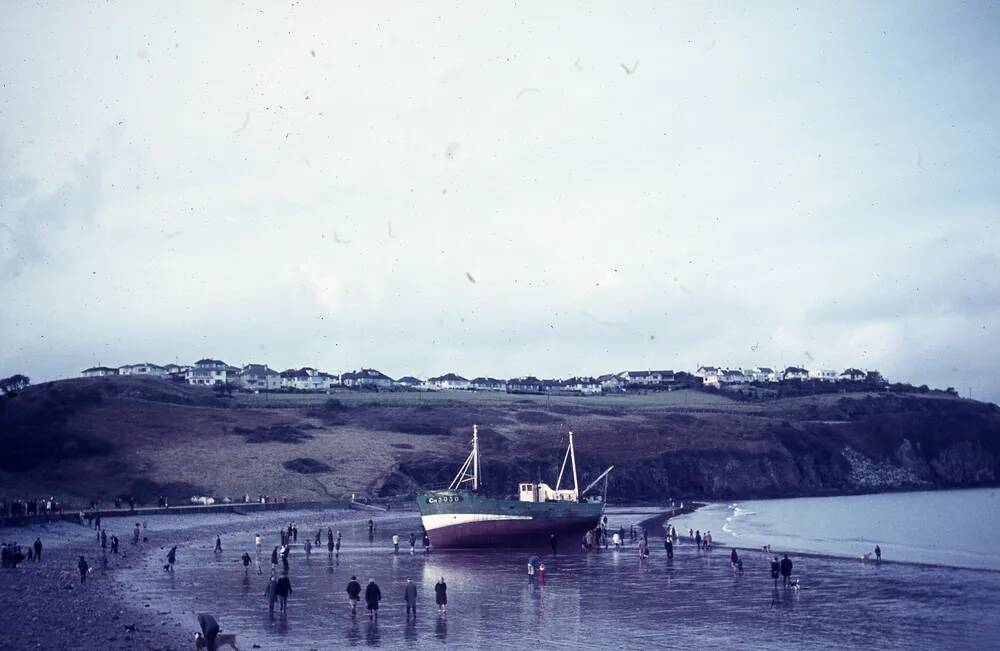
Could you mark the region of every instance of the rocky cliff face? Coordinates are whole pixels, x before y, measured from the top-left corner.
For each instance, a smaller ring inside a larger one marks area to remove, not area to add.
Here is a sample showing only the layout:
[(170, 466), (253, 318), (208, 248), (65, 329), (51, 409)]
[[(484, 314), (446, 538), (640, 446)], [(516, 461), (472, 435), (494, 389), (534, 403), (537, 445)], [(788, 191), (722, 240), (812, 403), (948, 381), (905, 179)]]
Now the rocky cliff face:
[[(697, 445), (643, 456), (632, 449), (625, 460), (617, 462), (609, 483), (610, 500), (621, 501), (658, 501), (672, 497), (704, 498), (708, 499), (801, 496), (895, 490), (977, 486), (997, 483), (1000, 476), (1000, 410), (996, 406), (966, 401), (905, 397), (879, 397), (862, 399), (844, 398), (827, 407), (808, 406), (808, 413), (776, 411), (757, 421), (764, 431), (752, 432), (772, 444), (759, 450), (735, 443), (705, 449)], [(560, 460), (557, 450), (547, 449), (487, 461), (485, 486), (498, 494), (509, 493), (517, 481), (533, 477), (553, 478), (559, 469), (547, 459)], [(441, 484), (440, 478), (454, 472), (456, 465), (452, 460), (426, 459), (404, 461), (397, 473), (412, 480), (411, 485)], [(579, 449), (581, 477), (593, 477), (616, 460), (613, 453), (602, 452), (597, 459), (589, 458), (585, 449)]]

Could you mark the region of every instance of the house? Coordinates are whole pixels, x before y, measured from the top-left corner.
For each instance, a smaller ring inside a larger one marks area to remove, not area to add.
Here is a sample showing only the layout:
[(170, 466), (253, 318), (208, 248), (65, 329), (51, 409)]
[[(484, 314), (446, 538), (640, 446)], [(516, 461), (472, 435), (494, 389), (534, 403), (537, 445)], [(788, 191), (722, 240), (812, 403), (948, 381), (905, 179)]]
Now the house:
[(505, 380), (488, 377), (478, 377), (473, 379), (470, 383), (473, 390), (484, 391), (506, 391), (507, 385)]
[(167, 377), (168, 373), (164, 367), (155, 364), (147, 363), (141, 363), (130, 365), (122, 366), (118, 368), (118, 375), (138, 375), (156, 377)]
[(597, 379), (601, 386), (603, 393), (615, 393), (624, 391), (624, 385), (618, 374), (605, 374), (598, 377)]
[(699, 367), (694, 374), (695, 377), (701, 378), (704, 385), (718, 387), (720, 383), (721, 373), (723, 372), (719, 368), (711, 366), (699, 366)]
[(185, 374), (185, 378), (188, 384), (202, 386), (218, 385), (236, 381), (239, 369), (230, 366), (219, 360), (204, 358), (196, 362), (194, 366), (188, 369)]
[(526, 377), (514, 378), (507, 381), (507, 393), (532, 393), (534, 394), (541, 393), (543, 384), (541, 380), (533, 376), (524, 376)]
[(570, 378), (562, 382), (562, 386), (571, 392), (583, 395), (594, 395), (602, 393), (602, 384), (598, 379), (591, 377), (584, 376)]
[(453, 390), (451, 389), (467, 390), (472, 388), (470, 381), (454, 373), (448, 373), (441, 376), (429, 378), (426, 383), (435, 389), (442, 390)]
[(113, 368), (101, 366), (87, 368), (80, 373), (84, 377), (99, 377), (117, 375), (118, 373), (118, 368)]
[(170, 363), (172, 364), (167, 364), (163, 367), (169, 375), (173, 375), (179, 373), (184, 373), (192, 368), (191, 366), (187, 365), (182, 365), (174, 363)]
[(379, 390), (392, 388), (393, 380), (381, 372), (374, 369), (362, 369), (359, 371), (349, 372), (341, 375), (341, 382), (345, 387), (358, 388), (366, 388)]
[(830, 382), (836, 382), (839, 378), (837, 371), (830, 369), (821, 369), (817, 370), (810, 370), (809, 375), (810, 379), (815, 379)]
[(273, 391), (281, 388), (281, 377), (279, 373), (263, 364), (247, 364), (240, 370), (238, 383), (242, 388), (251, 391)]
[(807, 380), (809, 377), (809, 371), (803, 368), (791, 366), (786, 368), (782, 374), (782, 380)]
[(424, 385), (423, 381), (418, 378), (411, 376), (405, 376), (395, 381), (394, 384), (399, 387), (407, 389), (420, 389)]
[(726, 384), (730, 385), (735, 384), (745, 384), (751, 381), (751, 378), (744, 373), (742, 369), (726, 369), (721, 371), (718, 380), (719, 384)]
[(865, 372), (859, 369), (853, 368), (848, 368), (839, 375), (839, 379), (842, 381), (864, 381), (866, 377)]
[(340, 382), (334, 376), (311, 367), (305, 367), (298, 369), (289, 369), (280, 373), (280, 387), (285, 390), (300, 391), (327, 391)]
[(777, 374), (774, 369), (767, 367), (759, 367), (749, 370), (749, 372), (753, 382), (777, 382), (778, 378)]
[(619, 374), (625, 385), (654, 386), (660, 386), (674, 382), (674, 372), (671, 370), (648, 370), (646, 371), (626, 371)]

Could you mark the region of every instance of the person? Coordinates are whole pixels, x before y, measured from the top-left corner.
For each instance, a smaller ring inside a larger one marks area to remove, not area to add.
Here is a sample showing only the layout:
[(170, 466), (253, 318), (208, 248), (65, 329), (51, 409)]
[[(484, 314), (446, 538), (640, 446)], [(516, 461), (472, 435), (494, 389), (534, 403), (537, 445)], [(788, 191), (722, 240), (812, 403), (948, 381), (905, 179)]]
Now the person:
[(257, 555), (259, 556), (261, 552), (262, 541), (261, 537), (259, 533), (257, 533), (254, 538)]
[(275, 584), (275, 589), (279, 601), (280, 609), (282, 613), (286, 612), (288, 596), (292, 593), (292, 588), (290, 580), (286, 571), (278, 578)]
[(357, 604), (360, 598), (361, 586), (356, 576), (352, 575), (350, 580), (347, 585), (346, 589), (352, 616), (356, 614), (356, 610)]
[(447, 598), (447, 584), (442, 576), (439, 581), (435, 586), (435, 600), (440, 613), (446, 612)]
[(133, 538), (132, 545), (138, 545), (140, 538), (140, 526), (138, 522), (134, 526), (133, 534)]
[(289, 570), (289, 562), (288, 560), (290, 549), (288, 545), (281, 547), (280, 554), (283, 570), (283, 572), (287, 574)]
[(101, 529), (99, 534), (100, 544), (102, 550), (106, 550), (108, 541), (108, 537), (105, 529)]
[(735, 572), (740, 559), (736, 549), (733, 548), (730, 556), (731, 566), (735, 574)]
[(404, 591), (404, 598), (406, 605), (406, 615), (408, 619), (410, 617), (411, 611), (414, 618), (416, 617), (416, 610), (417, 590), (416, 585), (412, 583), (411, 579), (407, 579)]
[(743, 576), (743, 561), (742, 557), (738, 559), (737, 564), (737, 572), (739, 576)]
[(340, 530), (338, 530), (334, 548), (336, 554), (339, 556), (339, 551), (341, 547), (341, 543), (342, 535)]
[(527, 565), (527, 573), (529, 580), (534, 580), (535, 573), (539, 560), (537, 556), (533, 555), (528, 558)]
[(410, 552), (412, 556), (415, 551), (416, 535), (412, 532), (410, 532), (409, 536)]
[(695, 532), (695, 540), (698, 550), (700, 551), (702, 547), (702, 539), (701, 535), (700, 530)]
[(216, 620), (212, 615), (205, 613), (200, 613), (197, 617), (205, 643), (207, 651), (216, 651), (216, 643), (220, 628)]
[(372, 519), (368, 519), (368, 525), (369, 535), (372, 536), (374, 532), (374, 523)]
[(365, 591), (365, 598), (370, 620), (377, 620), (379, 604), (382, 597), (380, 589), (372, 577), (369, 581)]
[(558, 543), (556, 536), (553, 532), (550, 536), (550, 545), (553, 556), (557, 555)]
[(268, 581), (264, 594), (268, 601), (269, 609), (269, 614), (273, 615), (275, 602), (277, 601), (277, 579), (274, 573), (272, 573)]
[(315, 545), (318, 546), (321, 544), (322, 530), (321, 526), (317, 531), (316, 533), (315, 540)]
[(392, 541), (394, 548), (394, 553), (398, 553), (399, 543), (400, 538), (398, 534), (394, 534), (392, 537)]
[(674, 546), (672, 538), (668, 536), (665, 540), (665, 547), (668, 559), (672, 559), (674, 555)]
[(780, 571), (780, 565), (779, 560), (776, 555), (771, 563), (771, 574), (774, 584), (775, 590), (777, 587), (777, 583)]
[(298, 531), (297, 527), (293, 522), (292, 527), (292, 538), (293, 542), (297, 542), (297, 537)]
[(245, 576), (247, 576), (249, 572), (249, 567), (252, 561), (251, 557), (248, 552), (245, 551), (242, 555), (241, 559), (245, 570)]
[(279, 546), (276, 545), (273, 549), (271, 555), (271, 565), (272, 573), (276, 572), (278, 561), (278, 554)]
[(167, 571), (173, 571), (176, 560), (176, 554), (177, 546), (173, 546), (169, 551), (167, 557)]
[(647, 559), (650, 555), (650, 551), (647, 539), (645, 537), (641, 537), (639, 543), (640, 560)]
[(215, 542), (214, 553), (222, 553), (221, 537), (217, 534), (216, 540)]
[(304, 541), (304, 545), (303, 545), (305, 553), (307, 557), (311, 555), (311, 552), (312, 546), (311, 542), (307, 537)]
[(876, 562), (879, 563), (881, 562), (881, 558), (882, 552), (880, 546), (877, 544), (875, 548)]
[(119, 540), (116, 535), (111, 535), (111, 549), (113, 554), (117, 554), (119, 546)]
[(787, 587), (791, 576), (793, 564), (791, 561), (786, 553), (780, 563), (780, 571), (783, 581), (783, 587)]
[(79, 556), (78, 568), (80, 575), (80, 582), (81, 584), (85, 583), (86, 577), (89, 570), (89, 566), (87, 562), (83, 556)]
[(423, 544), (425, 553), (429, 553), (430, 549), (430, 541), (429, 536), (425, 531), (423, 535)]
[(41, 560), (42, 550), (43, 546), (39, 536), (33, 544), (35, 559), (36, 562)]
[(614, 546), (616, 550), (620, 549), (622, 542), (621, 536), (619, 532), (614, 532), (612, 537), (612, 541)]

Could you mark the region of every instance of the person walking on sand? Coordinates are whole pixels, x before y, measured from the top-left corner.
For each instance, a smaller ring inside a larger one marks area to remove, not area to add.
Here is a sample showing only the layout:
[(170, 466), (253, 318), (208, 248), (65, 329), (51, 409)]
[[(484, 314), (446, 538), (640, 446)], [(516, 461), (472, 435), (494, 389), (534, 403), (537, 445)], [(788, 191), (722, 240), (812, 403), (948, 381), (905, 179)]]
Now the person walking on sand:
[(665, 540), (665, 548), (667, 555), (668, 560), (673, 559), (674, 555), (674, 544), (673, 539), (668, 536)]
[(172, 572), (176, 561), (176, 554), (177, 546), (173, 546), (169, 551), (167, 557), (167, 565), (166, 570)]
[(262, 541), (261, 537), (259, 533), (257, 533), (254, 538), (256, 551), (258, 558), (260, 557), (262, 545)]
[(793, 564), (786, 553), (780, 563), (780, 573), (782, 577), (783, 587), (787, 587), (789, 583), (792, 572)]
[(251, 556), (245, 551), (242, 555), (241, 559), (245, 570), (245, 576), (247, 576), (249, 572), (249, 568), (252, 562)]
[(339, 556), (339, 553), (341, 546), (342, 535), (340, 529), (337, 532), (334, 549), (337, 556)]
[(269, 609), (269, 614), (273, 616), (275, 603), (277, 600), (277, 577), (272, 573), (268, 581), (264, 594), (268, 601)]
[(447, 597), (447, 585), (443, 577), (441, 577), (438, 583), (435, 584), (435, 600), (440, 614), (446, 613)]
[(318, 547), (321, 543), (322, 532), (322, 528), (321, 527), (317, 530), (315, 538), (315, 545)]
[(739, 555), (736, 550), (737, 549), (733, 548), (730, 556), (731, 566), (735, 575), (737, 568), (738, 563), (739, 565)]
[(216, 540), (215, 542), (214, 553), (222, 553), (221, 537), (217, 534)]
[(287, 610), (287, 601), (288, 597), (292, 592), (292, 587), (287, 572), (284, 572), (277, 580), (275, 584), (275, 588), (279, 602), (280, 612), (284, 614)]
[(430, 541), (429, 536), (425, 531), (423, 535), (423, 543), (425, 554), (430, 552), (430, 548), (431, 544)]
[(350, 580), (347, 585), (346, 589), (352, 617), (356, 614), (356, 610), (357, 604), (360, 598), (361, 590), (361, 586), (356, 577), (357, 576), (352, 575)]
[(370, 620), (373, 620), (377, 621), (378, 615), (379, 603), (382, 597), (380, 589), (372, 577), (369, 581), (365, 591), (365, 598)]
[(550, 545), (552, 552), (553, 556), (556, 556), (558, 551), (558, 541), (555, 534), (553, 532), (550, 536)]
[(81, 584), (85, 583), (86, 577), (89, 570), (89, 566), (87, 562), (83, 556), (79, 556), (78, 568), (80, 575), (80, 582)]
[(41, 561), (42, 550), (43, 546), (40, 537), (37, 537), (33, 545), (35, 557), (35, 561), (37, 562)]
[(417, 588), (415, 584), (409, 579), (407, 579), (404, 591), (404, 600), (406, 604), (406, 615), (408, 620), (412, 611), (414, 620), (416, 617)]
[(132, 545), (138, 545), (140, 538), (140, 526), (138, 522), (134, 525)]
[(695, 542), (699, 551), (701, 550), (702, 546), (702, 539), (701, 535), (700, 530), (695, 532)]
[(877, 544), (874, 550), (876, 558), (876, 563), (880, 563), (881, 561), (882, 552), (880, 546)]
[(271, 556), (271, 568), (273, 574), (276, 571), (278, 562), (278, 556), (279, 546), (275, 546), (272, 551)]
[(205, 613), (200, 613), (197, 617), (202, 636), (205, 642), (207, 651), (216, 651), (217, 638), (221, 630), (217, 621), (212, 615)]
[(777, 583), (780, 572), (780, 564), (779, 560), (776, 555), (771, 563), (771, 575), (774, 582), (774, 588), (777, 589)]
[(394, 534), (392, 537), (392, 541), (394, 548), (394, 553), (398, 555), (399, 545), (399, 541), (400, 539), (398, 534)]
[(99, 535), (100, 545), (102, 550), (106, 550), (107, 546), (108, 539), (106, 531), (107, 530), (101, 529)]
[(311, 542), (307, 537), (304, 541), (304, 546), (303, 544), (304, 552), (308, 558), (311, 554), (312, 546)]
[(620, 535), (619, 532), (614, 532), (612, 538), (612, 542), (616, 550), (621, 549), (622, 539)]
[(415, 553), (415, 549), (416, 537), (414, 533), (410, 532), (409, 536), (410, 552), (411, 556)]

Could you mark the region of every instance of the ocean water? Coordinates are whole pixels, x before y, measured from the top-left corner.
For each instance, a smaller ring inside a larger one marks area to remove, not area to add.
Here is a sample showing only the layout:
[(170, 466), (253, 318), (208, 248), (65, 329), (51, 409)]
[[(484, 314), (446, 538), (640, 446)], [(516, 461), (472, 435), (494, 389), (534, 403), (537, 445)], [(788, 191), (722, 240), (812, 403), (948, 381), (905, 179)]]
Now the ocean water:
[[(299, 522), (302, 532), (329, 525), (344, 532), (344, 545), (338, 558), (321, 551), (307, 557), (300, 545), (293, 548), (290, 560), (293, 591), (287, 614), (270, 616), (263, 595), (267, 574), (245, 576), (238, 559), (244, 548), (252, 553), (252, 531), (223, 533), (224, 554), (212, 554), (210, 538), (181, 546), (175, 573), (164, 573), (158, 557), (122, 576), (135, 601), (195, 632), (195, 612), (210, 612), (218, 618), (225, 632), (238, 633), (240, 647), (297, 651), (367, 647), (422, 649), (579, 649), (696, 647), (767, 649), (782, 647), (801, 649), (888, 648), (990, 648), (1000, 636), (1000, 622), (986, 614), (1000, 612), (1000, 573), (902, 564), (865, 565), (853, 560), (794, 556), (794, 574), (802, 583), (802, 590), (775, 588), (769, 576), (769, 558), (758, 552), (744, 552), (744, 575), (733, 572), (726, 548), (704, 553), (683, 540), (669, 561), (659, 538), (651, 537), (652, 558), (640, 561), (635, 545), (594, 553), (570, 552), (553, 557), (546, 548), (537, 550), (547, 568), (545, 580), (528, 581), (525, 566), (529, 550), (438, 551), (392, 554), (391, 536), (420, 530), (417, 516), (393, 514), (379, 517), (376, 539), (370, 543), (363, 522)], [(348, 612), (344, 587), (353, 573), (364, 583), (375, 577), (384, 595), (379, 622), (370, 622), (362, 610), (353, 618)], [(419, 594), (418, 618), (406, 620), (402, 595), (407, 578), (417, 583)], [(610, 527), (629, 526), (650, 515), (651, 511), (618, 509), (609, 512)], [(435, 612), (433, 585), (442, 575), (448, 583), (449, 606), (446, 616)], [(267, 533), (266, 551), (277, 543), (277, 533)]]
[(772, 549), (819, 553), (856, 558), (880, 545), (884, 559), (935, 564), (944, 566), (1000, 570), (1000, 489), (980, 489), (895, 493), (853, 496), (744, 501), (709, 505), (693, 513), (676, 518), (673, 522), (679, 533), (693, 529), (711, 532), (715, 542), (755, 549), (770, 543)]

